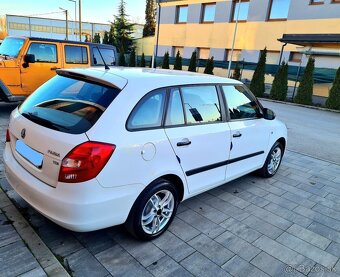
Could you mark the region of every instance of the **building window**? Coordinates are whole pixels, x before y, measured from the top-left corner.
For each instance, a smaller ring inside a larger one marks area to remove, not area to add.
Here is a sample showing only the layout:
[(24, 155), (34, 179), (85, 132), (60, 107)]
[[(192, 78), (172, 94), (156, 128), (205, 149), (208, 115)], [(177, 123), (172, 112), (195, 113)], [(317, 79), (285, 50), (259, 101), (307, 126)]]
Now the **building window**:
[[(241, 50), (238, 49), (234, 49), (233, 54), (232, 61), (239, 61), (241, 58)], [(226, 61), (230, 61), (231, 55), (231, 51), (232, 53), (231, 49), (226, 49), (225, 52), (225, 59)]]
[(277, 64), (279, 62), (280, 52), (278, 51), (267, 51), (266, 62), (268, 64)]
[(289, 57), (289, 61), (292, 62), (300, 63), (302, 59), (302, 53), (295, 52), (291, 52)]
[(286, 20), (288, 16), (289, 8), (290, 4), (290, 0), (271, 0), (270, 5), (268, 20)]
[(324, 0), (311, 0), (310, 3), (310, 5), (317, 5), (324, 4)]
[(174, 57), (176, 56), (178, 51), (179, 51), (181, 57), (183, 57), (184, 51), (184, 47), (175, 46), (174, 45), (173, 50), (172, 56)]
[(187, 21), (188, 10), (188, 6), (177, 6), (177, 18), (176, 22), (179, 23), (186, 23)]
[(332, 0), (331, 4), (332, 3), (340, 3), (340, 0)]
[(198, 58), (201, 59), (208, 59), (210, 54), (210, 49), (208, 48), (198, 48)]
[(214, 3), (212, 4), (203, 4), (202, 22), (214, 22), (215, 14), (215, 10), (216, 4)]
[[(238, 21), (246, 21), (248, 17), (249, 4), (249, 0), (243, 0), (239, 3), (238, 1), (234, 1), (233, 4), (233, 12), (232, 21), (236, 21), (238, 15)], [(239, 8), (239, 12), (238, 11)], [(239, 15), (237, 14), (239, 13)]]

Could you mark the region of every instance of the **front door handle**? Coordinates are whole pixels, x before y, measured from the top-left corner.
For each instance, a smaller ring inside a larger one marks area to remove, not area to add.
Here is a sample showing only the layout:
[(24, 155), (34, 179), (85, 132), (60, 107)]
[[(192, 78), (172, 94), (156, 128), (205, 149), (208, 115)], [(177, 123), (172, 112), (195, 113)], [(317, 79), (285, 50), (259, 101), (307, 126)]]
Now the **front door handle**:
[(179, 147), (189, 145), (191, 144), (191, 141), (187, 138), (186, 138), (181, 141), (177, 143), (178, 148)]
[(242, 136), (242, 134), (238, 131), (232, 135), (234, 136), (232, 137), (237, 138)]
[(55, 70), (62, 69), (57, 67), (53, 67), (49, 69), (51, 70)]

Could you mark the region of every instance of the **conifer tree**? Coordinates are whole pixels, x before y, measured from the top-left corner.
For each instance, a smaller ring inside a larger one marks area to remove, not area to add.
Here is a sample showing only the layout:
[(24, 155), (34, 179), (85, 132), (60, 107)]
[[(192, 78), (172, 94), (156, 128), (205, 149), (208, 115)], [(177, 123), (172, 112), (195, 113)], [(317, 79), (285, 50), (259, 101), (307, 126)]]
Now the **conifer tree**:
[(156, 35), (155, 34), (156, 21), (155, 18), (156, 11), (155, 4), (155, 0), (146, 0), (145, 19), (145, 24), (143, 30), (143, 37), (152, 36)]
[(119, 66), (126, 66), (125, 55), (123, 47), (121, 46), (119, 54)]
[(96, 33), (93, 38), (93, 43), (101, 43), (101, 38), (99, 33)]
[(252, 80), (251, 79), (250, 89), (257, 97), (261, 97), (264, 95), (265, 89), (265, 72), (266, 60), (267, 50), (265, 47), (264, 49), (261, 53), (259, 60), (259, 61), (254, 72)]
[(298, 88), (297, 93), (294, 99), (295, 104), (296, 103), (308, 105), (312, 105), (312, 101), (313, 89), (314, 81), (313, 76), (315, 64), (315, 59), (312, 57), (310, 57), (302, 77)]
[(336, 73), (336, 74), (332, 87), (330, 91), (329, 96), (326, 102), (326, 107), (331, 109), (340, 110), (340, 67), (339, 67)]
[(135, 67), (136, 65), (136, 56), (135, 49), (134, 47), (130, 53), (129, 60), (129, 67)]
[(145, 57), (144, 53), (142, 53), (140, 65), (140, 67), (145, 67), (146, 65)]
[(232, 79), (239, 80), (240, 80), (241, 74), (240, 70), (239, 63), (240, 62), (236, 61), (235, 67), (233, 72)]
[(176, 55), (174, 66), (174, 68), (172, 69), (177, 70), (182, 70), (182, 58), (179, 51), (178, 51)]
[(196, 72), (197, 62), (197, 55), (196, 51), (193, 51), (192, 54), (189, 65), (188, 70), (188, 71), (195, 72)]
[(163, 69), (169, 69), (169, 52), (167, 52), (169, 51), (165, 52), (163, 59), (162, 66)]
[(109, 34), (106, 30), (104, 33), (103, 40), (103, 42), (101, 43), (105, 44), (109, 44)]
[(277, 100), (284, 101), (286, 100), (288, 89), (288, 63), (282, 62), (276, 74), (275, 75), (270, 93), (270, 98)]
[(204, 72), (205, 74), (209, 74), (213, 75), (214, 63), (214, 58), (213, 56), (207, 60), (207, 62)]

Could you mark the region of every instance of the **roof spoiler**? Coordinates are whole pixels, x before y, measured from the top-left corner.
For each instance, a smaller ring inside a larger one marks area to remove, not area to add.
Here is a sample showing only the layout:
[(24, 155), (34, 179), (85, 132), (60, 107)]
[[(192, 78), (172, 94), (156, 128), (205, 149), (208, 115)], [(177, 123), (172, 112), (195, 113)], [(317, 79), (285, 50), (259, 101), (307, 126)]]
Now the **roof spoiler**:
[(99, 78), (94, 77), (92, 76), (86, 75), (72, 71), (61, 69), (57, 69), (56, 72), (58, 75), (75, 79), (82, 81), (92, 82), (93, 83), (104, 86), (121, 90), (123, 88), (118, 87), (112, 83)]

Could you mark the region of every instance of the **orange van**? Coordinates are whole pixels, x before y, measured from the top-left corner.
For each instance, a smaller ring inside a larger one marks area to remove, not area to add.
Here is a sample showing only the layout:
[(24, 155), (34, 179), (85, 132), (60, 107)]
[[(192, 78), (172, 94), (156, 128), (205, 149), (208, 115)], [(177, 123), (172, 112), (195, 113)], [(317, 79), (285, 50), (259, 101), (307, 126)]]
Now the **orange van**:
[(27, 37), (7, 37), (0, 46), (0, 100), (8, 102), (23, 100), (45, 82), (56, 74), (56, 69), (67, 68), (97, 66), (104, 66), (104, 61), (108, 65), (115, 65), (117, 55), (116, 48), (110, 45), (80, 42), (39, 38)]

